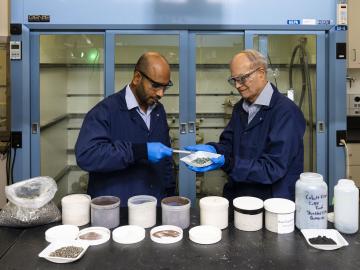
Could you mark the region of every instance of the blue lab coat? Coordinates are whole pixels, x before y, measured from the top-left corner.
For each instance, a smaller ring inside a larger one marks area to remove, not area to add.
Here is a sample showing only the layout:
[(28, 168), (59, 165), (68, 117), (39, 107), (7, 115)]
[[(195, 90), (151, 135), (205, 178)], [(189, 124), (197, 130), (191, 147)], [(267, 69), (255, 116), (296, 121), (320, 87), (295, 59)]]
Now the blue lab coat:
[(272, 85), (274, 91), (269, 106), (263, 106), (248, 125), (248, 113), (242, 108), (243, 100), (240, 100), (235, 106), (230, 120), (220, 137), (219, 143), (209, 143), (217, 149), (217, 152), (225, 155), (225, 162), (223, 169), (228, 175), (228, 182), (224, 187), (223, 195), (231, 201), (238, 196), (254, 196), (263, 199), (274, 197), (279, 197), (294, 200), (295, 194), (295, 183), (303, 171), (303, 138), (306, 125), (304, 117), (300, 109), (289, 99), (278, 91), (274, 85)]
[(150, 163), (147, 159), (147, 142), (160, 142), (170, 147), (169, 129), (163, 105), (159, 103), (151, 113), (150, 131), (136, 109), (128, 110), (125, 98), (125, 88), (119, 92), (107, 97), (88, 112), (84, 120), (75, 148), (77, 164), (84, 170), (89, 172), (88, 193), (92, 198), (103, 195), (112, 195), (120, 198), (122, 207), (126, 207), (128, 198), (135, 195), (151, 195), (156, 197), (159, 201), (163, 198), (174, 193), (175, 185), (173, 171), (173, 162), (171, 158), (166, 158), (157, 163)]

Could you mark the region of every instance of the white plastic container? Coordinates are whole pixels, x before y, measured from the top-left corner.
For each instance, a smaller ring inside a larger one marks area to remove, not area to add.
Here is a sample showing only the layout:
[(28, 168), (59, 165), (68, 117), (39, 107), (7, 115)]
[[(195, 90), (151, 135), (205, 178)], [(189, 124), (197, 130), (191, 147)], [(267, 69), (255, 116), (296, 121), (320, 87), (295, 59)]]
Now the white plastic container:
[(162, 225), (172, 225), (177, 226), (183, 229), (189, 227), (190, 221), (190, 207), (191, 203), (189, 199), (184, 197), (175, 196), (165, 198), (161, 201), (162, 213)]
[(255, 231), (260, 230), (263, 226), (263, 202), (261, 199), (254, 197), (245, 196), (241, 197), (233, 199), (234, 213), (234, 223), (236, 228), (240, 230), (247, 231)]
[(322, 175), (317, 173), (307, 172), (300, 174), (300, 179), (296, 182), (295, 191), (296, 219), (296, 227), (299, 229), (327, 229), (328, 190), (327, 185), (324, 181)]
[(358, 231), (359, 223), (359, 189), (355, 186), (354, 181), (345, 179), (340, 179), (337, 184), (334, 188), (334, 221), (335, 227), (339, 232), (350, 234), (354, 233)]
[(72, 194), (62, 198), (61, 202), (62, 208), (62, 223), (71, 225), (80, 226), (87, 225), (90, 221), (90, 207), (91, 197), (86, 194)]
[(92, 226), (99, 227), (104, 227), (110, 229), (114, 228), (119, 226), (120, 222), (120, 198), (113, 196), (101, 196), (94, 198), (91, 202), (91, 222)]
[(200, 225), (210, 225), (218, 227), (219, 229), (223, 229), (227, 228), (228, 224), (228, 212), (229, 202), (226, 198), (215, 196), (210, 196), (200, 199), (199, 205), (200, 203)]
[(144, 228), (150, 228), (156, 224), (156, 210), (157, 200), (155, 197), (146, 195), (137, 195), (139, 196), (134, 196), (128, 199), (129, 225), (136, 225), (140, 226)]
[(294, 221), (295, 203), (291, 200), (280, 198), (272, 198), (264, 201), (265, 215), (265, 226), (267, 230), (280, 234), (290, 233), (294, 231)]
[(71, 241), (76, 239), (79, 233), (79, 229), (77, 226), (73, 225), (60, 225), (52, 227), (45, 232), (45, 237), (46, 241), (52, 243), (50, 242), (67, 241)]

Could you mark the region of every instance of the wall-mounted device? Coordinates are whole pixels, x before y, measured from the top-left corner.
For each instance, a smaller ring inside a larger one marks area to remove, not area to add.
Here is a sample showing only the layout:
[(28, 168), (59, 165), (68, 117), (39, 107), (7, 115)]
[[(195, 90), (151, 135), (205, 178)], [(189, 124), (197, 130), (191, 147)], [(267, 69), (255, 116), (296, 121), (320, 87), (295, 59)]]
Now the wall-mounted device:
[(337, 25), (347, 25), (347, 4), (337, 4)]
[(10, 41), (10, 59), (13, 60), (21, 60), (22, 56), (21, 41)]
[(348, 116), (360, 116), (360, 94), (348, 94)]

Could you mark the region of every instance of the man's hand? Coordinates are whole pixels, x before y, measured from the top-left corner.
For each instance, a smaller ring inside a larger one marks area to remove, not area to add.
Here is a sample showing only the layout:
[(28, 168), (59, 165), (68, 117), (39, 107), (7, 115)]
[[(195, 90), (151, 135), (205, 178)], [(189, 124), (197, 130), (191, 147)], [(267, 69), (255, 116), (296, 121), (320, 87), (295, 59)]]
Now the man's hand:
[(225, 162), (225, 159), (223, 155), (219, 156), (221, 157), (215, 158), (211, 158), (211, 160), (213, 163), (211, 165), (203, 167), (196, 167), (185, 164), (187, 167), (189, 169), (196, 172), (201, 173), (209, 171), (215, 170), (223, 166)]
[(172, 149), (166, 146), (161, 143), (157, 142), (150, 142), (152, 143), (147, 143), (148, 159), (150, 162), (155, 163), (159, 162), (163, 158), (172, 156)]

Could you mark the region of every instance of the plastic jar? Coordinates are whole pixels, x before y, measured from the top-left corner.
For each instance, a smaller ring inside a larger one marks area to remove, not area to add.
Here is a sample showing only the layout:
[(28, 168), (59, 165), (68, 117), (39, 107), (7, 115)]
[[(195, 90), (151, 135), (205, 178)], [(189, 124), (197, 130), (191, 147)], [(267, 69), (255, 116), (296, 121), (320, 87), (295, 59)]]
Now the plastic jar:
[(281, 234), (290, 233), (294, 231), (294, 221), (295, 203), (291, 200), (280, 198), (272, 198), (264, 201), (265, 215), (265, 226), (267, 230), (277, 233)]
[(62, 223), (70, 225), (81, 226), (88, 224), (90, 221), (90, 205), (91, 197), (86, 194), (72, 194), (66, 196), (61, 199), (62, 213)]
[(179, 227), (183, 229), (188, 228), (190, 223), (190, 209), (191, 203), (189, 199), (184, 197), (176, 196), (172, 196), (174, 197), (169, 197), (165, 198), (161, 201), (162, 213), (162, 225), (174, 225)]
[(300, 179), (296, 182), (295, 191), (296, 219), (296, 227), (299, 229), (327, 229), (327, 220), (328, 198), (328, 191), (327, 184), (323, 180), (323, 176), (317, 173), (308, 172), (300, 174)]
[(255, 231), (260, 230), (263, 226), (263, 202), (261, 199), (254, 197), (244, 196), (242, 197), (238, 197), (233, 200), (234, 212), (234, 224), (237, 229), (245, 231)]
[(354, 233), (358, 231), (359, 223), (359, 189), (355, 185), (354, 181), (345, 179), (340, 179), (337, 184), (334, 188), (334, 219), (335, 227), (339, 232), (350, 234)]
[(95, 198), (91, 202), (91, 222), (92, 226), (107, 227), (105, 228), (111, 229), (119, 226), (120, 222), (120, 198), (113, 196), (100, 196)]
[(134, 196), (128, 199), (129, 225), (136, 225), (140, 226), (144, 228), (148, 228), (154, 226), (156, 223), (156, 210), (157, 200), (155, 197), (146, 195), (137, 195), (139, 196)]
[(202, 198), (199, 202), (200, 208), (200, 225), (212, 225), (218, 227), (219, 229), (223, 229), (227, 228), (228, 224), (228, 212), (229, 202), (226, 198), (215, 196), (210, 196)]

